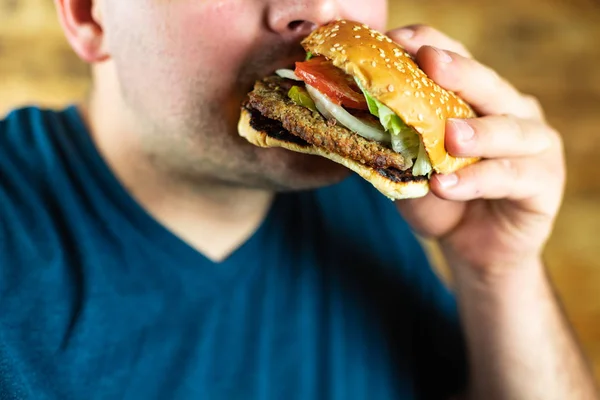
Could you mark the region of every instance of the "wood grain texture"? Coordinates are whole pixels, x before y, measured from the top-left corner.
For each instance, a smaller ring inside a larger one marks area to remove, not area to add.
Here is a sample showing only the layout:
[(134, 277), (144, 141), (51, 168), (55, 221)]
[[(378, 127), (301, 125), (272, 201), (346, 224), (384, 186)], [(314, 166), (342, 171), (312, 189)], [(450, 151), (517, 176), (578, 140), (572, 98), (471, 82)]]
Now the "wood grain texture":
[[(564, 134), (568, 168), (568, 185), (564, 204), (546, 252), (546, 259), (557, 290), (574, 325), (596, 367), (597, 375), (600, 379), (600, 244), (596, 231), (600, 225), (600, 175), (589, 162), (598, 159), (600, 152), (600, 67), (600, 47), (595, 42), (600, 36), (600, 3), (594, 0), (508, 0), (501, 2), (494, 0), (392, 0), (390, 7), (390, 27), (416, 23), (431, 24), (464, 43), (480, 61), (491, 66), (525, 92), (538, 96), (544, 106), (550, 122)], [(72, 53), (59, 28), (52, 2), (47, 0), (0, 0), (0, 115), (15, 107), (26, 104), (60, 107), (85, 95), (89, 85), (88, 68)]]

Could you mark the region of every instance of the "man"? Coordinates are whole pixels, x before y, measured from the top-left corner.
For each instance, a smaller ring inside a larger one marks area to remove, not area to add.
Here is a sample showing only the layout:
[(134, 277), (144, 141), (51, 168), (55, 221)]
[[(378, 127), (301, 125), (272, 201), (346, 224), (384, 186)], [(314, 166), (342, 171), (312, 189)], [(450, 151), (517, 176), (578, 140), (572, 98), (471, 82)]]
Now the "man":
[[(3, 399), (386, 399), (398, 398), (541, 399), (595, 399), (594, 382), (545, 275), (541, 254), (561, 201), (565, 176), (560, 136), (547, 124), (537, 103), (470, 57), (462, 46), (433, 28), (413, 25), (388, 33), (416, 57), (420, 65), (438, 84), (457, 92), (479, 111), (481, 118), (448, 122), (446, 146), (452, 154), (480, 156), (486, 159), (455, 174), (432, 177), (432, 193), (425, 198), (392, 203), (343, 168), (324, 160), (276, 149), (256, 149), (236, 134), (240, 103), (254, 80), (303, 57), (297, 43), (315, 27), (340, 17), (362, 21), (381, 30), (386, 24), (385, 0), (174, 0), (55, 0), (65, 35), (78, 55), (93, 66), (94, 87), (88, 102), (59, 111), (26, 108), (13, 111), (0, 125), (0, 226), (0, 394)], [(429, 267), (410, 229), (439, 240), (453, 273), (457, 304)]]

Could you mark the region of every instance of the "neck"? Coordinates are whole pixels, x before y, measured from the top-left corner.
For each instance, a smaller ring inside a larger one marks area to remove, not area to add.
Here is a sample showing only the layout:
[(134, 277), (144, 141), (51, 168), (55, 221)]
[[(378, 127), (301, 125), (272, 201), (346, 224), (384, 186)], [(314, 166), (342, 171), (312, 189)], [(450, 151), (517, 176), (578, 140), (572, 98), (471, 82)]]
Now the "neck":
[(88, 126), (94, 141), (99, 151), (113, 172), (134, 199), (154, 218), (182, 240), (215, 262), (224, 260), (253, 234), (265, 218), (273, 198), (273, 193), (267, 191), (237, 187), (211, 180), (195, 180), (192, 184), (189, 180), (179, 179), (166, 171), (161, 171), (154, 167), (145, 156), (138, 138), (125, 119), (118, 119), (124, 109), (111, 101), (104, 101), (93, 96), (91, 102), (80, 107), (81, 114)]

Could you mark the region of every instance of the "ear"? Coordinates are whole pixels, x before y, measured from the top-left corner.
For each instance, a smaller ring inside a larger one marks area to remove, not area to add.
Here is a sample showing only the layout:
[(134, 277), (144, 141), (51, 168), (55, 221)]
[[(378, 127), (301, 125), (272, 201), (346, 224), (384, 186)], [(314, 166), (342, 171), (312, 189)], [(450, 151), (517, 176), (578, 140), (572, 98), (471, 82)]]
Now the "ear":
[(67, 39), (71, 46), (81, 59), (89, 63), (94, 63), (104, 61), (110, 57), (104, 47), (104, 36), (102, 26), (102, 17), (99, 5), (99, 0), (55, 0), (58, 16)]

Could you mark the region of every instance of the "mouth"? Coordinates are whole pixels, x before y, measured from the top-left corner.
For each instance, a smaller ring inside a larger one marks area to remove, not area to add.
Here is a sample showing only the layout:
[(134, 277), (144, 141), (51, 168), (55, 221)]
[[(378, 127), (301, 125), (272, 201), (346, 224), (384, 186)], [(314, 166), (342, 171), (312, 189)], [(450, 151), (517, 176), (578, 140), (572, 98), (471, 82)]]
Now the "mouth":
[(297, 55), (297, 56), (281, 60), (276, 61), (263, 68), (259, 70), (249, 78), (247, 82), (244, 82), (243, 88), (244, 94), (246, 94), (251, 91), (254, 87), (255, 82), (269, 76), (275, 75), (275, 72), (280, 69), (288, 69), (295, 70), (295, 62), (303, 61), (305, 56), (303, 55)]
[(303, 61), (303, 57), (294, 57), (293, 59), (289, 59), (278, 62), (271, 65), (262, 72), (266, 72), (257, 79), (261, 79), (267, 76), (274, 75), (276, 70), (283, 69), (288, 69), (295, 70), (295, 62)]

